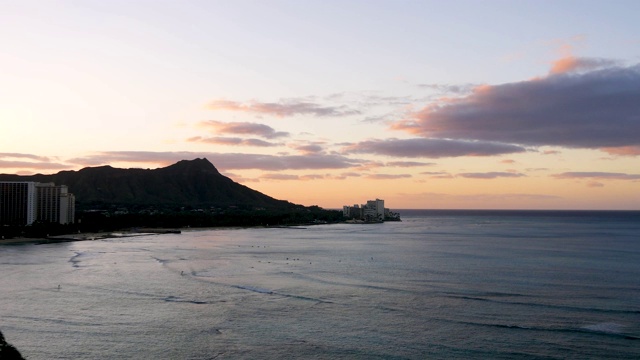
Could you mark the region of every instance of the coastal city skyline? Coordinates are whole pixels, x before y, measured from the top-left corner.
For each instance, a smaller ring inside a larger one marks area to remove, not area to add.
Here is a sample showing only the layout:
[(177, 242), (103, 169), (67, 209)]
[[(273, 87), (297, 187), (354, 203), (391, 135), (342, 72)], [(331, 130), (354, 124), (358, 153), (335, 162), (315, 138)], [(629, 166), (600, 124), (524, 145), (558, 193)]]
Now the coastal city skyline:
[(0, 173), (27, 175), (106, 165), (122, 168), (159, 168), (184, 160), (206, 158), (226, 177), (270, 196), (300, 204), (336, 208), (366, 199), (383, 198), (392, 209), (429, 208), (508, 209), (606, 209), (637, 210), (640, 203), (640, 28), (636, 20), (640, 5), (637, 1), (480, 2), (306, 1), (72, 2), (17, 1), (4, 3), (0, 23), (2, 41), (0, 105)]

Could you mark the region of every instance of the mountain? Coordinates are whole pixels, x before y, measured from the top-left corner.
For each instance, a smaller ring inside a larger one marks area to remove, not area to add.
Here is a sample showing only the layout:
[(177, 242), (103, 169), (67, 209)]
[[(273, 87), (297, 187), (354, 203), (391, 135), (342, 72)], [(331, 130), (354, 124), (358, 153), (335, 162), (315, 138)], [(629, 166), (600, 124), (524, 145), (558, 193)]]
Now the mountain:
[(76, 204), (81, 208), (93, 204), (128, 205), (169, 205), (203, 207), (207, 206), (222, 207), (237, 206), (253, 208), (285, 209), (302, 206), (273, 198), (238, 183), (220, 174), (213, 164), (206, 159), (195, 159), (193, 160), (184, 160), (164, 168), (154, 169), (123, 169), (106, 166), (84, 168), (78, 171), (62, 171), (56, 174), (48, 175), (39, 174), (27, 176), (0, 174), (0, 181), (21, 181), (52, 182), (58, 185), (66, 185), (76, 198)]

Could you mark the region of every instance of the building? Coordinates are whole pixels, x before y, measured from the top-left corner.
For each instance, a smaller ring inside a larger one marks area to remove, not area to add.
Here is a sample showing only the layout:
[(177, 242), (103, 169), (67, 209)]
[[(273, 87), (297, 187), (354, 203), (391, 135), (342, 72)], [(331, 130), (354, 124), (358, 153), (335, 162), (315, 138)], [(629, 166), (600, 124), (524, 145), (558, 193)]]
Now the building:
[(374, 200), (368, 200), (366, 204), (350, 206), (343, 206), (343, 216), (351, 219), (364, 221), (367, 222), (380, 222), (386, 220), (400, 220), (399, 214), (391, 212), (390, 210), (384, 207), (384, 200), (378, 199)]
[(70, 192), (69, 194), (67, 185), (61, 185), (57, 186), (53, 183), (21, 182), (0, 182), (0, 224), (5, 225), (15, 225), (19, 226), (30, 225), (37, 221), (48, 223), (56, 223), (63, 224), (74, 223), (75, 215), (75, 197)]
[(36, 182), (0, 182), (0, 225), (11, 225), (15, 226), (30, 225), (36, 221)]
[(377, 199), (375, 200), (368, 200), (366, 205), (365, 216), (365, 220), (373, 220), (380, 221), (384, 220), (384, 200)]
[(73, 195), (69, 193), (66, 185), (61, 185), (57, 186), (53, 183), (36, 183), (37, 203), (36, 207), (37, 215), (36, 220), (44, 222), (65, 224), (74, 222), (75, 212), (75, 199)]

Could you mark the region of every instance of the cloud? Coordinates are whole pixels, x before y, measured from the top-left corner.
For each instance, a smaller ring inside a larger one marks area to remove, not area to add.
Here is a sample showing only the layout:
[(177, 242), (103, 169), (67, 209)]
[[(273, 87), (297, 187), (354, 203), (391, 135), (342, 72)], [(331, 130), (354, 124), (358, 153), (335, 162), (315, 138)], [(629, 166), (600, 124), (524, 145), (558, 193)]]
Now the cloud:
[(500, 163), (507, 164), (512, 164), (516, 163), (516, 161), (512, 159), (503, 159), (505, 160), (501, 160)]
[(604, 184), (599, 182), (594, 181), (590, 181), (587, 185), (589, 187), (595, 188), (604, 187)]
[(472, 91), (475, 87), (479, 86), (476, 84), (418, 84), (418, 87), (427, 89), (434, 90), (440, 93), (461, 94), (466, 94)]
[(367, 161), (360, 163), (357, 169), (359, 171), (360, 171), (364, 172), (383, 167), (385, 166), (384, 163), (377, 161)]
[[(70, 165), (52, 162), (50, 157), (40, 156), (32, 154), (16, 153), (0, 153), (0, 169), (21, 169), (44, 170), (57, 170), (68, 169), (73, 166)], [(34, 161), (24, 161), (24, 159), (32, 160)]]
[(394, 161), (390, 162), (387, 162), (385, 165), (388, 167), (413, 167), (432, 166), (436, 164), (434, 163), (422, 162), (406, 161)]
[(450, 179), (454, 176), (446, 172), (422, 172), (419, 174), (425, 175), (429, 175), (430, 178), (439, 179)]
[(402, 130), (428, 138), (471, 139), (482, 141), (538, 146), (548, 145), (575, 148), (609, 148), (640, 147), (640, 64), (627, 67), (611, 66), (611, 62), (603, 60), (576, 59), (573, 67), (565, 65), (565, 71), (591, 69), (597, 65), (606, 67), (584, 72), (558, 72), (542, 78), (499, 85), (478, 87), (468, 96), (432, 104), (415, 113), (410, 117), (392, 124), (392, 129)]
[(640, 155), (640, 146), (622, 146), (624, 147), (605, 148), (600, 149), (612, 155), (625, 156), (636, 156)]
[(610, 67), (618, 65), (618, 62), (610, 59), (594, 58), (580, 58), (572, 56), (567, 56), (553, 62), (550, 72), (552, 74), (558, 74), (582, 71), (588, 71), (601, 68)]
[(329, 154), (293, 155), (277, 155), (233, 153), (187, 152), (156, 152), (134, 151), (118, 151), (114, 152), (102, 152), (80, 158), (67, 160), (77, 165), (92, 166), (110, 164), (116, 162), (139, 163), (154, 163), (160, 166), (166, 166), (185, 159), (206, 158), (220, 170), (242, 170), (253, 169), (269, 171), (320, 169), (347, 169), (358, 165), (363, 161), (347, 158), (341, 155)]
[(399, 197), (413, 200), (426, 201), (463, 201), (478, 202), (485, 204), (508, 200), (526, 201), (530, 201), (545, 200), (543, 201), (562, 199), (562, 197), (553, 195), (539, 194), (515, 193), (491, 194), (471, 194), (465, 195), (441, 193), (414, 193), (410, 194), (406, 193), (398, 194)]
[(303, 154), (316, 154), (324, 152), (324, 147), (323, 149), (322, 143), (308, 143), (304, 144), (294, 144), (290, 145), (290, 147)]
[(223, 175), (230, 178), (234, 181), (240, 183), (255, 182), (259, 182), (259, 179), (255, 178), (247, 178), (242, 176), (238, 174), (226, 172)]
[(340, 176), (345, 178), (348, 177), (361, 177), (362, 175), (362, 174), (355, 172), (344, 172), (346, 173), (342, 173)]
[(409, 174), (372, 174), (366, 176), (367, 179), (378, 180), (386, 180), (395, 179), (410, 178), (413, 176)]
[(268, 174), (264, 174), (260, 176), (261, 179), (274, 180), (299, 180), (299, 176), (297, 175), (284, 174), (274, 173), (270, 173)]
[(360, 114), (361, 112), (343, 105), (337, 106), (323, 106), (316, 103), (294, 99), (284, 100), (277, 103), (272, 103), (252, 101), (248, 103), (224, 100), (216, 100), (209, 103), (208, 108), (214, 110), (220, 110), (246, 112), (270, 115), (281, 117), (289, 117), (297, 115), (311, 115), (321, 117), (336, 117), (354, 115)]
[(9, 158), (22, 159), (26, 159), (35, 160), (41, 162), (47, 162), (51, 161), (49, 157), (34, 155), (35, 154), (14, 153), (0, 153), (0, 158), (4, 159)]
[(204, 138), (199, 136), (187, 139), (187, 141), (192, 142), (199, 142), (212, 144), (223, 145), (242, 146), (265, 147), (272, 147), (282, 145), (278, 143), (274, 143), (266, 141), (259, 139), (246, 139), (231, 137), (214, 137)]
[(398, 139), (393, 138), (381, 140), (370, 140), (357, 143), (346, 146), (343, 150), (346, 153), (365, 153), (401, 157), (425, 157), (434, 158), (467, 156), (489, 156), (524, 152), (527, 150), (520, 146), (481, 141), (476, 141), (420, 138), (406, 139)]
[(560, 179), (582, 179), (615, 180), (640, 180), (640, 174), (612, 173), (614, 172), (565, 172), (563, 173), (551, 175), (555, 178)]
[(520, 173), (504, 172), (486, 172), (482, 173), (461, 173), (456, 175), (464, 178), (481, 179), (485, 179), (506, 178), (510, 178), (525, 177), (526, 175)]
[(230, 134), (251, 135), (258, 136), (270, 139), (282, 137), (286, 137), (290, 135), (288, 132), (279, 132), (267, 125), (263, 124), (247, 122), (223, 122), (212, 120), (204, 121), (199, 124), (202, 127), (213, 130), (215, 133)]
[(47, 162), (36, 162), (14, 161), (10, 161), (0, 160), (0, 169), (23, 169), (46, 170), (57, 170), (68, 169), (72, 167), (71, 165)]

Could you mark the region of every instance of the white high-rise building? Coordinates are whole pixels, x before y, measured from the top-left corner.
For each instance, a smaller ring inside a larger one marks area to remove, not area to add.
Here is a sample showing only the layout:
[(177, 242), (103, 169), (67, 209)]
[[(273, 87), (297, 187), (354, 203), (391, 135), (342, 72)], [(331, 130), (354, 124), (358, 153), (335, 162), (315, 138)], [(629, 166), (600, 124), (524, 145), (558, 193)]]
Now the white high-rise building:
[(368, 213), (370, 216), (379, 220), (383, 220), (384, 218), (384, 200), (378, 199), (374, 200), (368, 200), (366, 205), (365, 205), (367, 210), (368, 208)]

